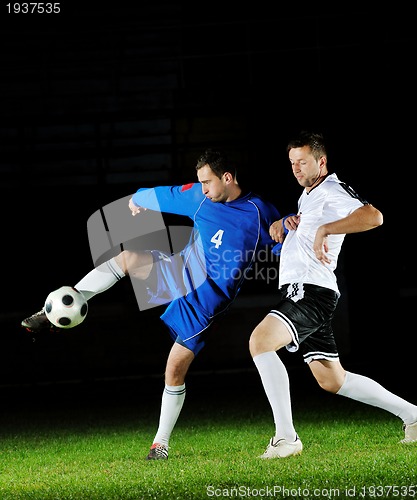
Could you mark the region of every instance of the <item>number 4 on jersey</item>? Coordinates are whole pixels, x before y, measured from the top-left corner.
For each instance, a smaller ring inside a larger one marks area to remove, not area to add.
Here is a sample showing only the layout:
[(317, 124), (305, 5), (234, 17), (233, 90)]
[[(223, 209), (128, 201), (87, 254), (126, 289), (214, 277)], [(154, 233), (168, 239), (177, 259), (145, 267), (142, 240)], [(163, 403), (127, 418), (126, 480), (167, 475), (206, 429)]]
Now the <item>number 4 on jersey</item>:
[(215, 244), (215, 248), (218, 249), (222, 243), (222, 239), (224, 232), (225, 231), (220, 229), (214, 234), (210, 241)]

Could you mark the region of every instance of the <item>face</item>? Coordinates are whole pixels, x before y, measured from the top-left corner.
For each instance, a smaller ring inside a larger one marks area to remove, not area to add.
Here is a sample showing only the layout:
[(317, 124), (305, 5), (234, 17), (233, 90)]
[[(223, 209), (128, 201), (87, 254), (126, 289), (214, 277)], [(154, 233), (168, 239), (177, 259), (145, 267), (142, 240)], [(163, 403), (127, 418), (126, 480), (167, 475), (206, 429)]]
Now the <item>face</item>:
[(209, 199), (213, 202), (224, 202), (228, 201), (229, 193), (228, 186), (229, 184), (228, 179), (229, 173), (224, 173), (220, 179), (216, 176), (208, 165), (206, 165), (197, 170), (197, 175), (198, 179), (201, 184), (203, 194)]
[(327, 173), (326, 162), (326, 156), (321, 156), (318, 161), (317, 161), (312, 154), (309, 146), (303, 146), (305, 147), (289, 149), (289, 159), (292, 167), (293, 173), (300, 185), (304, 187), (308, 191), (316, 184), (319, 179)]

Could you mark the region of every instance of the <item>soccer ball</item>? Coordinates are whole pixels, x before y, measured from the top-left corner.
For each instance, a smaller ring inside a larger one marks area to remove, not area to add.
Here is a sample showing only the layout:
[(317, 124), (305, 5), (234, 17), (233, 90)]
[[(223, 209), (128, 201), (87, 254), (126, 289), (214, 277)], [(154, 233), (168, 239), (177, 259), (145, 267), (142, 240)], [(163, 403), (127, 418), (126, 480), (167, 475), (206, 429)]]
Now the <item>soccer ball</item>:
[(67, 329), (75, 327), (84, 321), (88, 311), (88, 304), (83, 294), (73, 287), (67, 286), (62, 286), (62, 287), (50, 293), (47, 297), (44, 306), (45, 313), (49, 321), (58, 328)]

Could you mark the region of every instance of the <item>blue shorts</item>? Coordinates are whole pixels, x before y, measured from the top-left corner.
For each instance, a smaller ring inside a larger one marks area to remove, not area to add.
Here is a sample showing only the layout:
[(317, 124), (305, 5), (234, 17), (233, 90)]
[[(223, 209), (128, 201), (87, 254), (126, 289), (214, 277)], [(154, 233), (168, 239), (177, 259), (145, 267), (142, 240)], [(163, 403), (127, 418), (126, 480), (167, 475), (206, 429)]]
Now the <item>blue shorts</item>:
[(167, 304), (174, 300), (187, 294), (187, 290), (184, 283), (183, 274), (184, 266), (182, 258), (180, 254), (170, 255), (158, 250), (149, 250), (153, 258), (153, 267), (149, 277), (146, 281), (148, 296), (148, 303), (158, 305)]
[(287, 347), (287, 351), (294, 352), (300, 348), (306, 363), (319, 359), (330, 360), (337, 360), (339, 357), (332, 327), (332, 322), (338, 301), (339, 295), (332, 290), (311, 284), (293, 283), (279, 288), (280, 298), (277, 306), (270, 311), (269, 315), (274, 316), (285, 324), (292, 337), (292, 341)]
[(157, 305), (168, 304), (165, 312), (161, 315), (161, 319), (167, 327), (173, 340), (190, 350), (196, 355), (205, 345), (209, 336), (217, 329), (219, 314), (215, 319), (213, 315), (207, 313), (203, 310), (195, 307), (198, 303), (197, 292), (184, 282), (184, 266), (181, 255), (177, 254), (172, 256), (156, 250), (152, 250), (154, 264), (151, 273), (146, 282), (149, 299), (149, 303)]

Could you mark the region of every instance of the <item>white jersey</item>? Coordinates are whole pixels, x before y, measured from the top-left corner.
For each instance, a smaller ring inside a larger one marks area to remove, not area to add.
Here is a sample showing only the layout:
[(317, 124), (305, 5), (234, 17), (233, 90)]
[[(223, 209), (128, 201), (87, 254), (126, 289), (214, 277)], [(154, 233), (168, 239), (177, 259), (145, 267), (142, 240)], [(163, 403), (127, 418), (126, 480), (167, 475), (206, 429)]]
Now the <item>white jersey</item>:
[(329, 235), (328, 240), (329, 249), (327, 255), (331, 259), (331, 264), (324, 264), (317, 259), (313, 250), (313, 244), (318, 227), (322, 225), (345, 217), (368, 202), (359, 197), (351, 188), (339, 180), (336, 174), (330, 174), (320, 184), (308, 193), (305, 189), (299, 199), (298, 206), (300, 221), (296, 230), (289, 231), (283, 243), (280, 260), (279, 280), (280, 286), (291, 283), (301, 283), (312, 284), (333, 290), (340, 295), (335, 274), (334, 273), (345, 234)]

